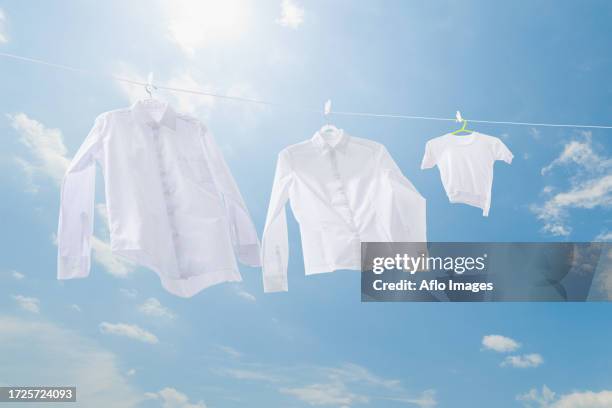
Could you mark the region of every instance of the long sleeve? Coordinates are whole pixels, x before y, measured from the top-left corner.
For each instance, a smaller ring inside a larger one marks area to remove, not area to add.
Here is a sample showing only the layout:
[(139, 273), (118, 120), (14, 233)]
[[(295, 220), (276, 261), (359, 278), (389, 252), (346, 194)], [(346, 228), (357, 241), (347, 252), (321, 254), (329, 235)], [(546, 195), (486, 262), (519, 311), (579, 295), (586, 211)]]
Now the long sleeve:
[(93, 231), (95, 180), (96, 169), (95, 162), (101, 152), (104, 129), (104, 117), (98, 117), (92, 129), (79, 149), (68, 167), (61, 186), (60, 208), (57, 241), (58, 247), (58, 279), (67, 279), (85, 277), (89, 274), (91, 263), (91, 238)]
[(203, 129), (203, 133), (202, 137), (212, 166), (213, 173), (217, 186), (223, 195), (224, 203), (228, 214), (231, 231), (232, 242), (237, 256), (241, 263), (250, 266), (257, 267), (261, 265), (260, 254), (260, 245), (257, 232), (243, 198), (227, 164), (226, 163), (220, 150), (210, 133)]
[(382, 213), (385, 224), (389, 226), (390, 239), (395, 242), (426, 242), (426, 201), (407, 178), (403, 174), (384, 146), (383, 146), (380, 155), (379, 168), (381, 172), (383, 188), (379, 195), (379, 201), (383, 207)]
[(264, 292), (288, 291), (287, 277), (288, 257), (289, 254), (287, 225), (285, 206), (289, 197), (289, 191), (292, 180), (292, 174), (287, 151), (283, 151), (279, 154), (267, 216), (262, 239), (262, 269)]

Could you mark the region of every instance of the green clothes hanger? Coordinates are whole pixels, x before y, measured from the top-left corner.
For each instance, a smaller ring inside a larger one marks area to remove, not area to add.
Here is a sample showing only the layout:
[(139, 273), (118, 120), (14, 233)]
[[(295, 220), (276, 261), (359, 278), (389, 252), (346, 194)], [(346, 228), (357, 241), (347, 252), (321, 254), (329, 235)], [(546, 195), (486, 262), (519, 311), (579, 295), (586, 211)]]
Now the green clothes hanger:
[(458, 110), (456, 113), (456, 117), (457, 121), (462, 122), (462, 127), (459, 129), (453, 132), (450, 133), (454, 135), (459, 135), (463, 132), (467, 132), (466, 135), (472, 134), (475, 131), (468, 129), (466, 129), (467, 124), (467, 120), (463, 119), (460, 112)]

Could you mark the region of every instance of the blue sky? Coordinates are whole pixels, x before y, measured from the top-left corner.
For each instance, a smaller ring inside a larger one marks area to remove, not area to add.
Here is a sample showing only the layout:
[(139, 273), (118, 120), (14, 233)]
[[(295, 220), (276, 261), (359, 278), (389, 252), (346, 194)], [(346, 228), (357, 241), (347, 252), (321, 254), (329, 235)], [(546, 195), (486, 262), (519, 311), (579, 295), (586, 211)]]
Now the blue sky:
[[(108, 249), (101, 187), (97, 194), (95, 262), (89, 279), (61, 282), (55, 280), (55, 243), (61, 174), (100, 112), (125, 106), (146, 94), (142, 88), (0, 58), (0, 172), (2, 227), (0, 240), (0, 384), (77, 384), (81, 407), (424, 407), (608, 407), (612, 405), (612, 309), (608, 303), (560, 304), (381, 304), (360, 302), (359, 275), (352, 270), (304, 278), (298, 227), (290, 215), (289, 293), (263, 294), (260, 269), (242, 268), (244, 283), (217, 285), (188, 300), (165, 293), (154, 273), (113, 258)], [(153, 2), (0, 2), (0, 51), (140, 80), (152, 70), (158, 83), (284, 103), (286, 107), (268, 107), (159, 92), (157, 96), (205, 121), (221, 145), (260, 232), (263, 228), (277, 152), (287, 145), (309, 138), (323, 123), (322, 115), (297, 112), (290, 107), (318, 109), (331, 97), (334, 109), (452, 117), (458, 108), (466, 118), (512, 121), (612, 124), (611, 4), (605, 1), (463, 2), (233, 1), (222, 2), (157, 0)], [(485, 219), (477, 208), (447, 203), (437, 170), (418, 170), (426, 140), (455, 129), (453, 123), (334, 116), (334, 123), (352, 134), (382, 142), (427, 201), (429, 239), (433, 241), (583, 241), (612, 239), (612, 131), (473, 124), (471, 128), (502, 138), (515, 155), (513, 165), (496, 164), (491, 214)], [(612, 282), (603, 287), (612, 297)]]

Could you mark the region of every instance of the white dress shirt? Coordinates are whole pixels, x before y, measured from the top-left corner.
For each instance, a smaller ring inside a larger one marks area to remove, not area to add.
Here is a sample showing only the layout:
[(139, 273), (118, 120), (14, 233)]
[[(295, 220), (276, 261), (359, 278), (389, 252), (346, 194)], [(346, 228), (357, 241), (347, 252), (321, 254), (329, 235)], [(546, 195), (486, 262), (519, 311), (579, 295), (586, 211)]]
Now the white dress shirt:
[(466, 135), (447, 134), (430, 140), (426, 143), (426, 147), (421, 167), (423, 169), (431, 168), (437, 165), (444, 188), (451, 203), (463, 203), (482, 209), (483, 216), (488, 216), (490, 210), (494, 163), (498, 159), (510, 164), (514, 156), (501, 140), (495, 137), (476, 132)]
[(135, 263), (150, 268), (158, 274), (165, 289), (178, 296), (189, 297), (214, 284), (241, 280), (235, 256), (245, 265), (260, 266), (260, 249), (256, 231), (242, 197), (217, 145), (204, 125), (196, 119), (176, 112), (166, 103), (155, 100), (141, 100), (129, 108), (106, 112), (98, 117), (93, 128), (71, 162), (62, 184), (58, 234), (58, 279), (85, 277), (89, 274), (91, 259), (90, 255), (94, 213), (95, 161), (99, 162), (103, 172), (112, 251)]
[(333, 134), (317, 132), (311, 139), (285, 148), (279, 154), (268, 212), (262, 240), (262, 261), (264, 290), (268, 292), (287, 291), (288, 239), (285, 206), (288, 200), (300, 227), (305, 269), (307, 275), (343, 269), (361, 270), (361, 242), (426, 242), (426, 202), (409, 180), (405, 178), (383, 145), (369, 140), (350, 136), (337, 128)]

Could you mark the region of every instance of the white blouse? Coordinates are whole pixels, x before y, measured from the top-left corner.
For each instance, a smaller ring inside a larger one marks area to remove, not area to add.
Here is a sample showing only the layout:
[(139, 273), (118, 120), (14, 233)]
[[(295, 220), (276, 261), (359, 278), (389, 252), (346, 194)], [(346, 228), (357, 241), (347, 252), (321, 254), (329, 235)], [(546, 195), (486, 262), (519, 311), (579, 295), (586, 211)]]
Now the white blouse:
[(343, 269), (361, 270), (361, 242), (426, 242), (426, 202), (408, 179), (404, 176), (383, 145), (369, 140), (350, 136), (337, 129), (331, 136), (318, 132), (309, 140), (285, 148), (279, 155), (266, 222), (262, 239), (263, 284), (266, 292), (287, 291), (288, 242), (286, 216), (284, 207), (288, 200), (300, 227), (305, 269), (307, 275)]
[(94, 213), (95, 161), (99, 162), (103, 171), (112, 251), (135, 263), (148, 267), (158, 274), (165, 289), (178, 296), (190, 297), (207, 287), (222, 282), (241, 280), (236, 258), (246, 265), (260, 266), (260, 249), (257, 234), (241, 194), (217, 145), (202, 123), (194, 118), (174, 112), (168, 104), (154, 100), (141, 100), (129, 108), (106, 112), (98, 117), (93, 128), (71, 162), (62, 184), (58, 236), (58, 279), (86, 277), (89, 273), (91, 261), (90, 255)]

